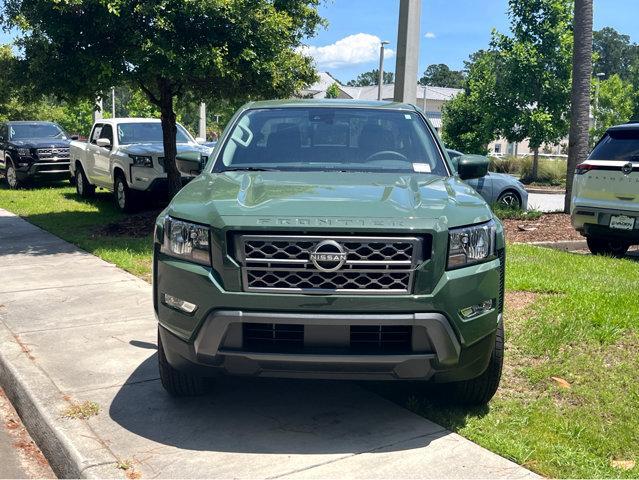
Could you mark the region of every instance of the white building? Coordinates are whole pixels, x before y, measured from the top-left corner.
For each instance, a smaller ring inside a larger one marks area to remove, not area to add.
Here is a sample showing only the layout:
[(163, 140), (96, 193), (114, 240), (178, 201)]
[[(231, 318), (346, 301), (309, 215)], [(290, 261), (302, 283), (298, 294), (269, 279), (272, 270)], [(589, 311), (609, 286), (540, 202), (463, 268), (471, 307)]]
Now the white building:
[[(444, 104), (463, 91), (461, 89), (427, 86), (418, 85), (416, 106), (423, 110), (435, 128), (440, 132), (442, 125), (442, 109)], [(319, 72), (320, 80), (306, 89), (300, 92), (300, 96), (307, 98), (325, 98), (327, 89), (336, 82), (340, 91), (339, 98), (349, 99), (368, 100), (378, 100), (378, 85), (359, 87), (344, 86), (327, 72)], [(388, 101), (392, 101), (394, 97), (394, 84), (385, 84), (382, 88), (382, 100)]]

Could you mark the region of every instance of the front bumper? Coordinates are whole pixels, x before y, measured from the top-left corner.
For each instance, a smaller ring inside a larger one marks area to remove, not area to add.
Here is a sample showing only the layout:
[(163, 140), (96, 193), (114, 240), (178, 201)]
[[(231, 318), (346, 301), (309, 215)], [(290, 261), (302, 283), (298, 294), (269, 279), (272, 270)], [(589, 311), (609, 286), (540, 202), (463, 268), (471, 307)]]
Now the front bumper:
[[(584, 236), (589, 236), (603, 238), (618, 239), (635, 243), (639, 243), (639, 211), (634, 210), (606, 209), (575, 205), (573, 209), (571, 217), (573, 227)], [(623, 215), (635, 218), (635, 225), (633, 230), (628, 230), (610, 229), (611, 216)]]
[(71, 176), (69, 167), (71, 162), (67, 159), (55, 161), (34, 161), (31, 159), (27, 160), (21, 159), (16, 166), (16, 175), (19, 180), (24, 180), (32, 178), (37, 179), (51, 179), (49, 180), (65, 179)]
[[(411, 295), (353, 295), (273, 294), (227, 291), (222, 287), (218, 275), (211, 269), (165, 256), (155, 248), (153, 278), (155, 311), (160, 324), (160, 335), (167, 360), (176, 368), (204, 376), (223, 374), (312, 378), (322, 378), (431, 380), (441, 382), (462, 380), (476, 377), (485, 370), (494, 346), (494, 335), (501, 318), (503, 299), (503, 260), (497, 259), (483, 264), (445, 272), (429, 294)], [(362, 354), (348, 347), (351, 328), (356, 326), (410, 327), (411, 336), (410, 345), (401, 352), (376, 351)], [(303, 351), (253, 349), (244, 342), (244, 328), (247, 324), (292, 325), (303, 328)], [(164, 292), (197, 305), (197, 309), (191, 316), (162, 304), (162, 300)], [(462, 319), (458, 312), (465, 307), (480, 303), (487, 299), (495, 299), (495, 308), (472, 319)]]

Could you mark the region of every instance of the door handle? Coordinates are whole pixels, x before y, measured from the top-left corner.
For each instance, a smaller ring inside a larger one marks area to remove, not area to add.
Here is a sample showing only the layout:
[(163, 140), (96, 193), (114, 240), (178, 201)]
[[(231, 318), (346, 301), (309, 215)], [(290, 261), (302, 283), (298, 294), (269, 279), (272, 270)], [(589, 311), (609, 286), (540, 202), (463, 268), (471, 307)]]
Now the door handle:
[(631, 201), (635, 200), (636, 196), (621, 196), (617, 195), (616, 197), (620, 200), (625, 201)]

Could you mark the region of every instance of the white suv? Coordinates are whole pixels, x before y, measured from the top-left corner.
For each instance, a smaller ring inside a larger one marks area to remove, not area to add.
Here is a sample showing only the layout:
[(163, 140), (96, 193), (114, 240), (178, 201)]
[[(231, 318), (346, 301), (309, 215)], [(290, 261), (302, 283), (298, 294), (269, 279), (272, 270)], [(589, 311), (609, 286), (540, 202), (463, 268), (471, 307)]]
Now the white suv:
[(577, 166), (573, 189), (571, 208), (572, 225), (587, 238), (589, 248), (593, 254), (606, 254), (620, 257), (625, 255), (631, 245), (639, 243), (639, 123), (633, 123), (610, 128), (594, 149), (587, 161)]

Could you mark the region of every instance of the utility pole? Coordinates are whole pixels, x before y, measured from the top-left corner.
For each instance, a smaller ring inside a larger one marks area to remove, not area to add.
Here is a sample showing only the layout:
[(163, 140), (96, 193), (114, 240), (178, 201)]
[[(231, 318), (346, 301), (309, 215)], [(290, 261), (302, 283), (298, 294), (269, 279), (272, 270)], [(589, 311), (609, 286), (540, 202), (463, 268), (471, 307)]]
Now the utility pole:
[(206, 140), (206, 104), (203, 102), (200, 103), (199, 112), (199, 137)]
[(378, 95), (378, 101), (381, 101), (383, 98), (382, 92), (384, 81), (384, 59), (385, 45), (387, 45), (390, 43), (387, 41), (382, 41), (380, 45), (380, 60), (379, 64)]
[(116, 88), (112, 87), (111, 92), (112, 114), (112, 118), (116, 118), (115, 97), (115, 89)]
[(419, 54), (420, 34), (421, 0), (400, 0), (397, 53), (396, 63), (394, 101), (416, 104), (417, 86), (417, 77)]
[(102, 97), (98, 97), (95, 102), (93, 112), (93, 123), (94, 123), (99, 120), (102, 120), (103, 116), (103, 101)]
[(597, 73), (596, 76), (597, 79), (595, 85), (595, 96), (593, 117), (594, 121), (594, 130), (597, 131), (597, 114), (599, 111), (599, 102), (600, 86), (601, 80), (605, 77), (605, 73)]

